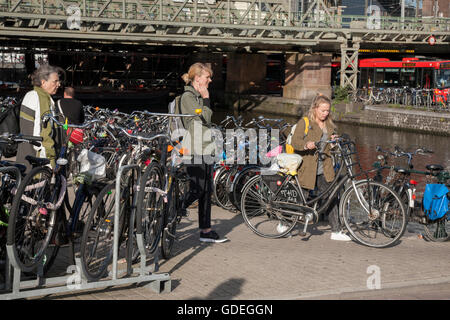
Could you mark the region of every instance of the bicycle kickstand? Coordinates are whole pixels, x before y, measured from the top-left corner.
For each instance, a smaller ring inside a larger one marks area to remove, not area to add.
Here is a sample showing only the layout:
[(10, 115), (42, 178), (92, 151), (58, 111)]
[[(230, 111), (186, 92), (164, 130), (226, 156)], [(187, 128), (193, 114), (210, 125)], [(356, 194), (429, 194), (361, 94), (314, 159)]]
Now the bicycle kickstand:
[(302, 230), (299, 234), (302, 236), (306, 236), (307, 233), (306, 232), (308, 224), (312, 219), (313, 221), (313, 215), (311, 213), (307, 213), (305, 216), (306, 220), (304, 225), (303, 232)]
[(176, 241), (178, 242), (179, 240), (176, 235), (172, 234), (169, 230), (170, 226), (169, 225), (164, 228), (164, 232), (170, 237)]

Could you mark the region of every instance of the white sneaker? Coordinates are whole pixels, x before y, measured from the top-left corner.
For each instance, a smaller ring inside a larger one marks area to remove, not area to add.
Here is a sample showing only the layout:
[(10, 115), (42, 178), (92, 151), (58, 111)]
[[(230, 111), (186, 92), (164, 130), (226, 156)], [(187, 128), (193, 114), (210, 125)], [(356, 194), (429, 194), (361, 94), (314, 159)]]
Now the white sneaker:
[(277, 232), (281, 234), (285, 232), (288, 228), (289, 230), (289, 226), (286, 225), (281, 222), (279, 222), (279, 224), (277, 226)]
[(352, 240), (349, 236), (345, 234), (341, 231), (339, 232), (332, 232), (331, 235), (331, 240), (344, 241), (350, 241)]

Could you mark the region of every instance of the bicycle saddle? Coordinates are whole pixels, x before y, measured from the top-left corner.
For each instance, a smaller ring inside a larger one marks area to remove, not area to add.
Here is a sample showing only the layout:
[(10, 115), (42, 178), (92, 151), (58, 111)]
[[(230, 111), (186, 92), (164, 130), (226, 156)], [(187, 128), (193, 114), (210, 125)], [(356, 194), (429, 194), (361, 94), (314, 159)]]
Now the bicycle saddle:
[(395, 170), (399, 173), (405, 174), (403, 173), (407, 173), (410, 171), (407, 169), (403, 168), (399, 168)]
[(444, 170), (443, 166), (442, 166), (438, 164), (428, 164), (430, 165), (426, 165), (426, 168), (431, 171), (440, 171)]
[(39, 158), (34, 156), (28, 155), (24, 158), (34, 167), (39, 166), (43, 166), (49, 164), (50, 162), (50, 160), (46, 158)]

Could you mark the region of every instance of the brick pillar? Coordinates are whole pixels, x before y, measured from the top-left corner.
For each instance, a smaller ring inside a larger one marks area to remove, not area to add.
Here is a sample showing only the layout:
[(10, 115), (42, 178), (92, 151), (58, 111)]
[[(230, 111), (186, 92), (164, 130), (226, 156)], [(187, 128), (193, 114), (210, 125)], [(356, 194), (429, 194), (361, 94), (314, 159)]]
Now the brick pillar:
[(422, 11), (422, 16), (433, 16), (434, 14), (433, 9), (434, 1), (436, 0), (423, 0)]
[(331, 95), (331, 54), (292, 54), (286, 56), (285, 84), (283, 90), (283, 97), (291, 99), (299, 99), (297, 100), (311, 99), (318, 92), (322, 93), (330, 97)]
[(450, 17), (450, 1), (446, 0), (439, 0), (439, 11), (438, 16), (440, 12), (441, 13), (443, 14), (443, 17)]
[(423, 0), (422, 15), (423, 16), (434, 16), (435, 14), (434, 7), (437, 3), (438, 6), (437, 17), (443, 16), (444, 17), (449, 17), (450, 15), (450, 2), (447, 0)]
[(264, 94), (265, 88), (266, 66), (266, 61), (267, 59), (265, 54), (237, 53), (229, 53), (227, 56), (227, 76), (225, 90), (227, 93), (242, 94)]

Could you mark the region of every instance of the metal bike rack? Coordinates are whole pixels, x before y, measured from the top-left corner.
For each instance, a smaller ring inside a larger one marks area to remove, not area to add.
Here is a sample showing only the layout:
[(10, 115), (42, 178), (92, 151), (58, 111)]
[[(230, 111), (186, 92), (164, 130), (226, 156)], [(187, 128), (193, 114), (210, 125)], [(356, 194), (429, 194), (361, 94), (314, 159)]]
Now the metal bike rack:
[[(121, 192), (120, 183), (123, 173), (129, 170), (136, 170), (138, 177), (137, 181), (140, 181), (140, 171), (138, 165), (127, 165), (119, 167), (116, 179), (116, 186), (114, 224), (113, 257), (112, 270), (109, 274), (112, 280), (101, 280), (90, 282), (86, 279), (82, 271), (80, 257), (75, 257), (76, 267), (76, 274), (69, 274), (65, 276), (53, 277), (47, 278), (43, 277), (43, 264), (39, 264), (37, 272), (37, 279), (21, 281), (21, 271), (18, 265), (11, 246), (7, 246), (7, 253), (5, 285), (5, 289), (11, 291), (0, 295), (0, 300), (7, 300), (18, 299), (41, 296), (58, 293), (74, 293), (79, 291), (109, 287), (135, 283), (148, 283), (146, 287), (157, 293), (166, 293), (171, 292), (171, 279), (169, 273), (156, 273), (159, 269), (159, 257), (160, 249), (158, 248), (153, 255), (153, 265), (146, 266), (147, 256), (144, 245), (142, 233), (136, 235), (139, 252), (141, 257), (140, 267), (133, 269), (131, 265), (131, 259), (127, 259), (127, 270), (119, 272), (118, 267), (119, 231), (120, 197)], [(11, 268), (13, 269), (12, 286), (10, 278)], [(131, 215), (132, 223), (135, 215)], [(124, 277), (118, 278), (125, 273)], [(71, 282), (75, 279), (75, 284)]]
[[(16, 178), (16, 184), (17, 188), (20, 184), (22, 179), (21, 173), (19, 168), (15, 166), (9, 166), (5, 167), (0, 167), (0, 173), (5, 173), (9, 172), (14, 174)], [(7, 253), (5, 263), (5, 270), (4, 277), (5, 283), (3, 289), (8, 290), (10, 289), (11, 273), (12, 272), (11, 265), (9, 261), (9, 258)]]

